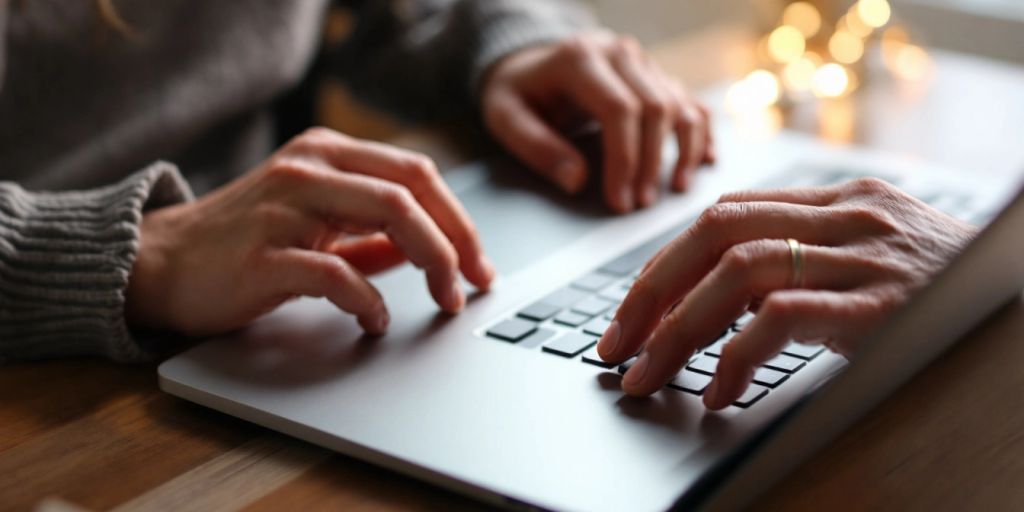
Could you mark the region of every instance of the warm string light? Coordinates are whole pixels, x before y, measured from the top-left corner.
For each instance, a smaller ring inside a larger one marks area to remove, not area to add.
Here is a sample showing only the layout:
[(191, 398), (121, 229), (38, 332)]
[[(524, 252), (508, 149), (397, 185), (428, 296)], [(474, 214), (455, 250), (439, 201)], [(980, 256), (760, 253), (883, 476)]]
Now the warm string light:
[[(858, 0), (830, 27), (826, 27), (818, 8), (806, 1), (791, 2), (782, 13), (779, 25), (760, 41), (757, 52), (765, 67), (752, 72), (729, 88), (726, 99), (727, 109), (737, 115), (773, 109), (784, 99), (797, 100), (803, 96), (827, 99), (846, 97), (859, 87), (860, 80), (856, 67), (865, 57), (868, 43), (878, 31), (883, 62), (888, 70), (903, 80), (920, 81), (931, 72), (931, 60), (921, 47), (911, 44), (905, 30), (898, 26), (886, 27), (893, 17), (889, 0)], [(824, 56), (810, 49), (811, 38), (823, 44), (813, 48), (823, 50)]]

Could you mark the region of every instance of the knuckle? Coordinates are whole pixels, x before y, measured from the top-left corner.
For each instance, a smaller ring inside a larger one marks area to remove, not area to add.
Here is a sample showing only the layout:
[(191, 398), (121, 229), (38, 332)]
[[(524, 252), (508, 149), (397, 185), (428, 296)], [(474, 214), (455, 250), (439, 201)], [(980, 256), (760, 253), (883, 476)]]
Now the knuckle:
[(307, 163), (293, 159), (284, 158), (275, 160), (270, 166), (267, 171), (267, 175), (270, 181), (276, 184), (287, 186), (309, 183), (317, 181), (319, 176), (319, 171), (313, 166)]
[(314, 126), (306, 129), (294, 139), (295, 145), (304, 148), (310, 148), (321, 147), (325, 144), (330, 143), (336, 143), (340, 141), (346, 140), (344, 135), (334, 130), (320, 126)]
[(758, 315), (764, 315), (766, 319), (776, 322), (780, 322), (788, 325), (789, 320), (798, 312), (793, 302), (784, 299), (774, 294), (769, 294), (762, 302)]
[(656, 120), (664, 120), (670, 115), (671, 108), (668, 102), (663, 98), (655, 96), (644, 97), (642, 104), (642, 109), (644, 117)]
[(898, 225), (892, 215), (880, 208), (874, 208), (864, 205), (854, 205), (846, 208), (844, 214), (855, 223), (862, 226), (866, 226), (874, 231), (878, 231), (886, 233), (890, 233), (898, 231)]
[(639, 55), (643, 53), (643, 47), (639, 40), (632, 36), (621, 36), (617, 38), (616, 43), (617, 47), (619, 48), (628, 55)]
[(729, 248), (723, 255), (720, 263), (725, 271), (731, 274), (739, 274), (744, 275), (750, 273), (753, 267), (756, 266), (764, 251), (762, 245), (756, 242), (737, 245)]
[(641, 108), (640, 102), (633, 98), (624, 95), (614, 94), (608, 96), (605, 101), (605, 109), (608, 115), (616, 119), (627, 118), (633, 118), (639, 115)]
[(433, 183), (439, 176), (438, 170), (434, 162), (428, 156), (421, 154), (415, 153), (406, 156), (402, 165), (406, 173), (411, 176), (412, 182), (418, 185), (427, 185)]
[(881, 179), (873, 177), (859, 178), (848, 183), (849, 190), (854, 194), (863, 195), (875, 195), (888, 193), (891, 189), (891, 185)]
[(355, 279), (355, 275), (351, 267), (340, 258), (324, 254), (320, 257), (319, 268), (322, 277), (326, 282), (343, 283), (348, 283)]
[(412, 217), (415, 213), (414, 206), (414, 199), (410, 191), (406, 188), (397, 184), (387, 183), (381, 183), (377, 189), (376, 194), (379, 199), (392, 214), (401, 219), (407, 219)]
[(743, 212), (743, 205), (736, 203), (718, 203), (706, 209), (698, 218), (694, 225), (696, 230), (702, 232), (708, 231), (712, 232), (723, 229), (739, 220)]
[(566, 59), (570, 61), (578, 61), (593, 58), (596, 51), (596, 44), (586, 35), (580, 34), (565, 39), (559, 46), (559, 53)]

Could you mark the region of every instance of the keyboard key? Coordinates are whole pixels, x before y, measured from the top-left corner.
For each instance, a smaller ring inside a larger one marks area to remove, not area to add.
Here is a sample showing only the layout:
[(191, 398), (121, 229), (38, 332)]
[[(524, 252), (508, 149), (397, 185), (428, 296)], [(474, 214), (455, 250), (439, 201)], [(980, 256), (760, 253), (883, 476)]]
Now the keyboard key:
[(780, 354), (763, 364), (763, 366), (769, 368), (787, 373), (792, 373), (802, 368), (806, 364), (803, 360), (782, 354)]
[(563, 309), (569, 307), (588, 296), (586, 292), (572, 288), (564, 288), (553, 293), (541, 300), (540, 302)]
[(629, 289), (625, 288), (618, 284), (616, 284), (602, 290), (599, 295), (603, 298), (607, 299), (616, 303), (621, 303), (628, 293)]
[(731, 337), (726, 338), (722, 338), (703, 349), (703, 353), (715, 357), (721, 357), (721, 353), (722, 349)]
[(704, 373), (709, 375), (713, 375), (718, 365), (719, 359), (715, 357), (700, 356), (688, 365), (687, 368), (694, 371)]
[(530, 349), (533, 349), (543, 344), (555, 336), (559, 332), (555, 330), (544, 328), (538, 328), (535, 332), (529, 335), (518, 342), (517, 346)]
[(753, 381), (758, 384), (762, 384), (771, 388), (774, 388), (789, 378), (789, 375), (785, 373), (771, 369), (762, 367), (755, 370)]
[(571, 311), (563, 311), (554, 318), (554, 322), (571, 327), (578, 327), (589, 320), (592, 317)]
[(572, 283), (572, 286), (579, 289), (591, 292), (596, 292), (606, 287), (614, 281), (616, 278), (610, 275), (598, 272), (594, 272), (578, 279)]
[(735, 321), (733, 325), (733, 330), (738, 332), (742, 331), (745, 326), (753, 319), (755, 315), (749, 311), (746, 312)]
[(610, 369), (615, 366), (615, 364), (606, 362), (598, 355), (596, 345), (588, 349), (582, 356), (582, 361), (605, 368)]
[(592, 320), (583, 325), (583, 330), (585, 333), (597, 336), (602, 336), (609, 326), (611, 321), (603, 317), (599, 317)]
[(706, 375), (687, 370), (684, 370), (679, 372), (675, 378), (667, 384), (669, 387), (699, 395), (703, 392), (710, 383), (712, 378)]
[(752, 383), (741, 396), (733, 404), (742, 408), (747, 408), (768, 394), (768, 389)]
[(597, 316), (610, 308), (613, 304), (612, 302), (596, 297), (589, 297), (577, 303), (572, 308), (573, 311), (590, 316)]
[(493, 326), (486, 331), (486, 335), (506, 341), (515, 342), (519, 341), (535, 331), (538, 327), (532, 322), (516, 318), (512, 318), (501, 322)]
[(617, 369), (618, 373), (623, 374), (627, 372), (632, 365), (636, 363), (637, 359), (636, 357), (632, 357), (619, 365)]
[(617, 304), (614, 304), (612, 308), (605, 313), (604, 318), (610, 321), (614, 319), (620, 304), (616, 303)]
[(792, 356), (809, 361), (824, 351), (824, 347), (820, 345), (812, 345), (797, 343), (792, 343), (783, 349), (783, 353)]
[(582, 352), (596, 343), (597, 339), (596, 337), (575, 332), (571, 332), (550, 342), (542, 347), (543, 351), (566, 357), (574, 357)]
[(543, 321), (553, 316), (561, 310), (559, 307), (541, 302), (537, 302), (529, 306), (518, 312), (518, 316), (527, 319), (537, 321)]

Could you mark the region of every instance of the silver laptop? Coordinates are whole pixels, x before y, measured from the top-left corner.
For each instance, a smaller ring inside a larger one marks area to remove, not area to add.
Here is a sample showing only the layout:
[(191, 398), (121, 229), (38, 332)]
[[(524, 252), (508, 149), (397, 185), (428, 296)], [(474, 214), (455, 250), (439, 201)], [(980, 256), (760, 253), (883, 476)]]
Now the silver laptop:
[(288, 304), (243, 331), (202, 344), (160, 365), (160, 386), (169, 393), (337, 451), (504, 506), (567, 510), (660, 510), (676, 506), (738, 507), (877, 403), (1024, 286), (1024, 199), (1017, 197), (974, 244), (874, 337), (851, 363), (827, 351), (793, 345), (759, 371), (751, 390), (735, 405), (718, 412), (706, 411), (698, 396), (714, 367), (717, 343), (698, 354), (674, 382), (648, 399), (626, 398), (619, 389), (619, 369), (598, 359), (592, 347), (644, 261), (724, 192), (761, 186), (826, 184), (868, 175), (884, 178), (956, 216), (984, 225), (1014, 197), (1016, 183), (976, 179), (916, 162), (829, 146), (788, 132), (764, 142), (746, 140), (725, 129), (719, 135), (720, 165), (702, 174), (689, 194), (668, 196), (652, 208), (621, 217), (610, 217), (594, 200), (567, 201), (521, 169), (500, 162), (476, 163), (445, 174), (472, 215), (500, 275), (491, 292), (472, 297), (464, 312), (452, 318), (438, 313), (419, 273), (407, 266), (374, 278), (394, 314), (391, 329), (383, 339), (364, 339), (356, 322), (325, 301), (305, 299)]

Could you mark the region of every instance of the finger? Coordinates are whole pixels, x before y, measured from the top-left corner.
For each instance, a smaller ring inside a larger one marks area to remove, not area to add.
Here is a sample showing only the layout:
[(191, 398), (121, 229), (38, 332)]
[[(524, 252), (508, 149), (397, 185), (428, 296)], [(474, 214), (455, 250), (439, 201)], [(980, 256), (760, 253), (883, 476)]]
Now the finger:
[(379, 233), (362, 237), (340, 239), (331, 244), (325, 251), (339, 256), (365, 275), (375, 274), (392, 268), (406, 261), (406, 257), (396, 245), (385, 235)]
[(424, 269), (430, 291), (435, 300), (446, 312), (458, 312), (465, 303), (465, 296), (457, 279), (459, 256), (449, 240), (413, 196), (409, 190), (396, 183), (365, 175), (336, 172), (330, 169), (310, 168), (296, 165), (291, 167), (285, 166), (280, 173), (285, 183), (273, 187), (290, 192), (294, 207), (314, 212), (332, 224), (343, 229), (345, 224), (372, 227), (387, 234), (416, 267)]
[(724, 203), (714, 205), (705, 211), (691, 227), (669, 244), (655, 261), (641, 273), (618, 310), (613, 324), (618, 324), (619, 329), (607, 331), (598, 348), (602, 357), (610, 361), (619, 361), (635, 353), (649, 336), (663, 315), (709, 272), (730, 247), (753, 240), (794, 238), (806, 244), (832, 246), (863, 229), (850, 227), (844, 217), (836, 218), (823, 208), (777, 203)]
[(519, 97), (510, 93), (502, 95), (495, 95), (486, 109), (487, 124), (494, 135), (511, 153), (524, 162), (532, 169), (551, 181), (568, 193), (575, 194), (581, 190), (587, 179), (587, 172), (585, 160), (578, 150), (536, 114), (534, 110)]
[(368, 332), (375, 334), (383, 334), (387, 329), (390, 318), (382, 297), (376, 289), (355, 269), (344, 260), (332, 254), (296, 248), (273, 249), (265, 258), (276, 278), (267, 281), (277, 288), (277, 293), (284, 295), (300, 295), (314, 297), (325, 297), (342, 310), (357, 316), (360, 325)]
[(657, 75), (645, 61), (642, 49), (637, 41), (626, 38), (613, 52), (612, 61), (616, 70), (641, 102), (642, 120), (642, 128), (640, 158), (637, 176), (634, 181), (636, 202), (642, 207), (648, 206), (656, 201), (659, 187), (659, 173), (662, 163), (662, 145), (671, 128), (673, 115), (677, 108), (668, 91), (663, 90), (662, 84)]
[(465, 209), (444, 182), (432, 161), (425, 156), (384, 144), (353, 139), (331, 130), (316, 132), (323, 140), (329, 164), (341, 170), (362, 174), (401, 184), (408, 190), (450, 241), (458, 253), (460, 269), (470, 282), (481, 289), (487, 289), (495, 275), (495, 269), (485, 255), (475, 227)]
[(747, 387), (756, 368), (779, 353), (791, 339), (813, 340), (830, 339), (859, 339), (885, 318), (885, 312), (876, 301), (864, 293), (802, 290), (786, 290), (770, 294), (765, 300), (758, 314), (745, 329), (730, 340), (725, 346), (715, 375), (704, 396), (705, 405), (711, 409), (722, 409), (735, 401)]
[(705, 122), (705, 133), (706, 137), (705, 142), (705, 155), (702, 163), (713, 165), (717, 162), (717, 155), (715, 147), (711, 119), (711, 114), (708, 108), (703, 104), (699, 102), (695, 102), (701, 113)]
[[(696, 349), (711, 343), (756, 299), (791, 286), (794, 275), (789, 246), (784, 240), (759, 240), (734, 246), (727, 251), (718, 264), (659, 324), (645, 345), (642, 357), (647, 357), (646, 368), (640, 368), (639, 362), (627, 372), (623, 381), (623, 388), (626, 393), (640, 396), (653, 393), (674, 377)], [(848, 289), (862, 284), (868, 275), (874, 277), (868, 262), (848, 257), (841, 250), (804, 245), (804, 267), (801, 285), (808, 288)]]
[(630, 212), (634, 207), (634, 195), (632, 183), (637, 172), (640, 149), (640, 105), (635, 95), (617, 74), (605, 57), (602, 48), (581, 41), (578, 46), (570, 67), (562, 68), (562, 83), (566, 84), (572, 97), (580, 103), (581, 107), (598, 120), (602, 126), (602, 145), (604, 153), (604, 191), (608, 204), (619, 213)]
[(836, 187), (831, 186), (827, 187), (802, 187), (775, 189), (739, 191), (725, 194), (719, 199), (718, 203), (765, 202), (774, 202), (787, 203), (811, 206), (828, 206), (834, 204), (840, 197), (840, 190)]
[(692, 178), (705, 156), (705, 150), (707, 125), (702, 113), (692, 102), (685, 98), (679, 98), (680, 105), (679, 109), (681, 113), (676, 125), (676, 131), (680, 149), (680, 155), (674, 170), (672, 186), (675, 191), (683, 191), (687, 189)]

